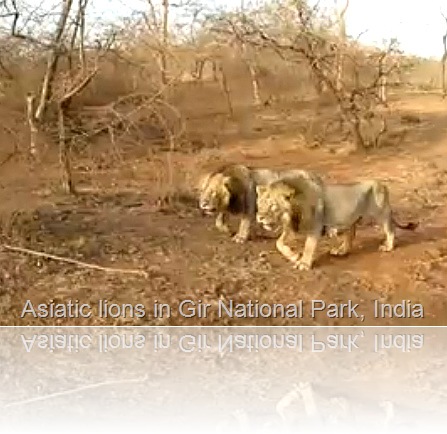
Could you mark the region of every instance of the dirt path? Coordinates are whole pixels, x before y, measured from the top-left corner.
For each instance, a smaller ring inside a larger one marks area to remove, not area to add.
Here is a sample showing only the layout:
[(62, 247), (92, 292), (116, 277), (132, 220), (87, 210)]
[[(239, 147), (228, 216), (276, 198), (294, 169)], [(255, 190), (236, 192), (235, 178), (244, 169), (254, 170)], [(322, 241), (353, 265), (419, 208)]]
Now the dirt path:
[[(429, 127), (424, 123), (404, 142), (400, 153), (384, 151), (370, 157), (338, 155), (322, 150), (306, 150), (292, 141), (280, 138), (235, 142), (219, 150), (219, 158), (270, 167), (303, 167), (319, 171), (327, 180), (343, 180), (373, 177), (386, 180), (390, 187), (394, 206), (400, 220), (418, 220), (421, 226), (413, 233), (398, 231), (397, 248), (393, 253), (380, 253), (377, 249), (382, 237), (380, 230), (373, 227), (360, 227), (353, 252), (346, 258), (335, 258), (328, 256), (329, 240), (324, 240), (320, 245), (315, 269), (309, 272), (297, 272), (276, 253), (274, 238), (258, 228), (256, 239), (243, 246), (236, 245), (214, 229), (212, 219), (201, 216), (195, 206), (185, 204), (165, 209), (156, 206), (156, 182), (147, 161), (133, 162), (133, 177), (106, 175), (114, 189), (123, 193), (97, 196), (89, 195), (74, 199), (47, 197), (47, 204), (31, 217), (18, 217), (16, 237), (24, 246), (103, 265), (146, 269), (149, 278), (106, 273), (0, 251), (0, 324), (151, 324), (308, 325), (312, 324), (331, 325), (447, 325), (447, 229), (445, 224), (447, 211), (447, 152), (444, 146), (446, 134), (443, 117), (429, 123), (434, 135), (429, 148), (415, 139)], [(207, 318), (183, 318), (174, 311), (171, 318), (154, 319), (151, 315), (141, 318), (102, 318), (95, 314), (90, 318), (58, 319), (20, 317), (25, 301), (32, 300), (34, 304), (75, 300), (95, 306), (100, 299), (115, 303), (143, 303), (149, 312), (156, 301), (176, 307), (179, 301), (187, 298), (213, 305)], [(330, 318), (322, 314), (310, 319), (307, 309), (303, 318), (218, 318), (217, 301), (241, 303), (258, 300), (262, 303), (297, 303), (302, 299), (307, 307), (315, 299), (331, 303), (353, 302), (360, 304), (358, 312), (364, 315), (364, 322), (356, 318)], [(374, 300), (393, 304), (405, 301), (424, 304), (424, 319), (398, 318), (375, 318), (373, 314)], [(180, 155), (176, 163), (184, 170), (197, 167), (211, 156), (205, 151), (197, 156)], [(239, 223), (233, 218), (233, 229)], [(413, 107), (417, 112), (420, 108), (416, 103)]]

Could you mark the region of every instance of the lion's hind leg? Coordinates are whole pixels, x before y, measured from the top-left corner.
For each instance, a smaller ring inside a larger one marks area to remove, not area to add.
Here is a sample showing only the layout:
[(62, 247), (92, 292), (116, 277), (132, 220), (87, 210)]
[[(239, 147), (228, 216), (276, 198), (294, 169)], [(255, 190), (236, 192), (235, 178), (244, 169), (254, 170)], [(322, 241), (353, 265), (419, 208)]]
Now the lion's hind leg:
[(383, 229), (385, 233), (386, 238), (384, 242), (379, 246), (379, 251), (384, 252), (389, 252), (393, 250), (394, 250), (395, 244), (395, 227), (392, 220), (390, 213), (387, 217), (383, 219), (382, 223)]
[(354, 224), (347, 230), (342, 232), (341, 236), (343, 239), (341, 245), (335, 247), (330, 250), (330, 254), (334, 256), (343, 256), (348, 254), (352, 249), (353, 241), (355, 237), (356, 233), (356, 224)]
[(374, 213), (378, 224), (382, 225), (386, 237), (384, 242), (379, 247), (379, 251), (384, 252), (389, 252), (393, 250), (395, 245), (395, 226), (392, 217), (388, 188), (383, 184), (379, 182), (375, 182), (373, 187), (374, 199), (373, 215)]

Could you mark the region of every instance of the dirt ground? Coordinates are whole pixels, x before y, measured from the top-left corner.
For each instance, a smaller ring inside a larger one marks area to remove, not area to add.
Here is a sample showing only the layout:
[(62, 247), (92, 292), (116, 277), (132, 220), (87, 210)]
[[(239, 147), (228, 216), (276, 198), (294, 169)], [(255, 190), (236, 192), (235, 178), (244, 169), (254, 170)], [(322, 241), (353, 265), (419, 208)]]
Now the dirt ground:
[[(447, 325), (447, 229), (446, 225), (447, 205), (447, 104), (437, 94), (406, 95), (393, 103), (394, 112), (415, 115), (416, 121), (409, 126), (397, 145), (381, 149), (367, 155), (348, 154), (329, 146), (305, 147), (293, 121), (299, 110), (284, 109), (281, 116), (264, 111), (251, 118), (248, 128), (252, 134), (227, 126), (228, 137), (220, 146), (187, 153), (175, 153), (172, 158), (175, 179), (190, 182), (204, 167), (223, 161), (241, 162), (255, 166), (308, 168), (319, 172), (325, 179), (342, 181), (375, 177), (388, 182), (397, 216), (401, 221), (416, 220), (421, 224), (415, 232), (398, 231), (396, 251), (382, 254), (377, 249), (383, 235), (377, 227), (366, 225), (359, 227), (354, 251), (346, 258), (333, 258), (328, 255), (329, 238), (322, 241), (314, 269), (308, 272), (295, 271), (275, 250), (274, 236), (258, 228), (254, 239), (241, 247), (215, 230), (212, 218), (200, 215), (195, 202), (186, 193), (171, 205), (160, 200), (167, 174), (160, 174), (160, 167), (166, 168), (166, 154), (159, 152), (152, 155), (142, 153), (115, 166), (105, 166), (90, 170), (88, 161), (78, 160), (75, 173), (80, 193), (76, 198), (58, 192), (58, 165), (33, 167), (12, 158), (0, 167), (0, 198), (4, 243), (53, 254), (107, 267), (146, 270), (147, 276), (107, 272), (0, 249), (0, 325), (11, 325), (286, 325)], [(20, 318), (26, 299), (34, 304), (75, 300), (95, 306), (98, 301), (106, 299), (111, 303), (143, 303), (148, 313), (155, 301), (176, 306), (183, 299), (200, 300), (215, 306), (218, 299), (244, 303), (255, 299), (262, 303), (295, 303), (299, 301), (324, 300), (328, 303), (341, 303), (350, 300), (360, 304), (359, 312), (365, 315), (364, 323), (355, 318), (330, 318), (322, 314), (313, 319), (305, 314), (303, 318), (218, 318), (216, 309), (212, 309), (207, 318), (183, 318), (174, 309), (171, 318), (154, 318), (149, 314), (142, 318), (102, 318), (97, 313), (88, 318), (34, 318), (30, 315)], [(373, 315), (373, 299), (388, 303), (400, 303), (404, 300), (423, 304), (425, 311), (424, 319), (400, 318), (375, 319)], [(2, 136), (3, 150), (8, 148), (7, 136)], [(235, 229), (239, 221), (234, 217), (231, 222)]]

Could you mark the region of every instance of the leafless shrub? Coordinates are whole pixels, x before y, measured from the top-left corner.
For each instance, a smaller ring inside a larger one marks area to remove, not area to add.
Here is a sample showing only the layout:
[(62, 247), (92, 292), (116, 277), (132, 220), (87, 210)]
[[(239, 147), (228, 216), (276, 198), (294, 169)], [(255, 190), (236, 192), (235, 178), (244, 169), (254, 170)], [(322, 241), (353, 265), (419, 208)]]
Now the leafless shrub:
[[(86, 41), (86, 10), (89, 5), (88, 0), (63, 0), (51, 33), (45, 34), (44, 30), (29, 36), (29, 32), (18, 29), (21, 18), (26, 22), (37, 19), (38, 11), (25, 17), (25, 9), (19, 9), (19, 4), (14, 0), (2, 4), (4, 12), (0, 16), (10, 20), (9, 34), (11, 39), (23, 42), (27, 53), (34, 53), (38, 62), (45, 58), (46, 65), (40, 83), (40, 90), (28, 92), (26, 96), (26, 112), (30, 135), (29, 153), (34, 159), (39, 157), (39, 134), (44, 131), (50, 137), (56, 137), (59, 145), (59, 158), (62, 171), (63, 186), (66, 192), (76, 193), (72, 170), (72, 150), (82, 142), (88, 142), (100, 133), (105, 131), (109, 134), (113, 153), (119, 154), (117, 140), (131, 131), (138, 134), (140, 125), (145, 122), (157, 127), (163, 139), (168, 142), (170, 152), (174, 152), (174, 144), (183, 132), (182, 115), (167, 99), (165, 94), (174, 83), (180, 81), (178, 76), (168, 77), (166, 56), (169, 51), (167, 40), (167, 22), (163, 25), (163, 46), (157, 46), (158, 54), (164, 56), (162, 72), (162, 85), (147, 86), (144, 92), (133, 91), (120, 96), (110, 103), (87, 110), (80, 101), (79, 97), (94, 80), (104, 63), (106, 56), (111, 53), (118, 59), (122, 52), (117, 41), (117, 31), (104, 31), (103, 41)], [(169, 1), (163, 3), (165, 10), (164, 20), (166, 21)], [(7, 67), (1, 62), (2, 68), (9, 73)]]
[[(322, 143), (332, 121), (319, 114), (327, 109), (332, 118), (334, 103), (339, 109), (338, 132), (352, 139), (359, 150), (378, 145), (389, 132), (387, 117), (388, 90), (402, 83), (398, 76), (404, 65), (394, 40), (384, 49), (368, 50), (347, 35), (343, 19), (350, 1), (343, 2), (338, 13), (326, 14), (319, 9), (308, 7), (304, 1), (275, 1), (266, 6), (252, 6), (229, 12), (213, 11), (209, 3), (198, 0), (143, 2), (143, 8), (109, 26), (100, 21), (94, 38), (88, 35), (92, 24), (88, 16), (94, 3), (87, 0), (63, 0), (49, 15), (27, 6), (28, 0), (0, 2), (0, 16), (5, 19), (0, 26), (0, 81), (16, 80), (21, 109), (26, 101), (28, 130), (30, 134), (28, 153), (37, 159), (43, 145), (40, 135), (51, 137), (44, 144), (58, 150), (66, 191), (75, 192), (71, 161), (83, 149), (93, 149), (97, 135), (108, 135), (110, 146), (109, 157), (122, 161), (124, 144), (129, 142), (150, 149), (161, 143), (166, 165), (167, 182), (172, 183), (174, 178), (172, 156), (187, 140), (185, 130), (200, 141), (205, 135), (205, 115), (220, 123), (212, 132), (213, 142), (225, 124), (241, 122), (241, 113), (254, 114), (253, 106), (262, 110), (283, 101), (289, 103), (297, 94), (316, 97), (314, 121), (306, 125), (305, 138), (309, 144)], [(22, 82), (14, 75), (16, 63), (34, 72), (22, 75)], [(241, 89), (250, 107), (242, 107)], [(203, 107), (197, 108), (199, 100), (203, 97)], [(193, 117), (197, 124), (189, 130)], [(209, 65), (211, 74), (205, 73)]]
[[(338, 40), (331, 35), (331, 27), (327, 27), (317, 9), (308, 7), (304, 2), (294, 2), (293, 8), (287, 5), (278, 6), (278, 14), (288, 16), (292, 15), (297, 23), (295, 33), (289, 36), (279, 31), (267, 21), (261, 21), (255, 17), (240, 19), (240, 17), (223, 17), (216, 31), (229, 33), (236, 36), (243, 43), (261, 49), (273, 49), (281, 59), (301, 65), (304, 59), (310, 69), (319, 89), (327, 89), (337, 103), (341, 121), (349, 126), (350, 134), (358, 150), (364, 149), (370, 145), (377, 144), (380, 137), (386, 130), (386, 120), (379, 106), (386, 102), (387, 78), (400, 67), (399, 58), (400, 54), (396, 41), (392, 40), (385, 49), (368, 52), (357, 44)], [(363, 130), (365, 122), (378, 116), (381, 120), (381, 126), (372, 140), (366, 140)], [(341, 57), (344, 59), (346, 71), (343, 76), (339, 65)]]

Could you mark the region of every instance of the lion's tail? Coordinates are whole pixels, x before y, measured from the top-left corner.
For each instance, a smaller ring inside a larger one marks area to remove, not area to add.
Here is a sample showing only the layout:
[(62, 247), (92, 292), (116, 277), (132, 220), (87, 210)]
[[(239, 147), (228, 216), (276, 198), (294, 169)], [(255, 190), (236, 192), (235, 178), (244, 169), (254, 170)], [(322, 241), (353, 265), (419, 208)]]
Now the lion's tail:
[(409, 230), (413, 231), (419, 226), (419, 222), (409, 222), (405, 224), (399, 223), (393, 216), (393, 223), (399, 228), (405, 230)]

